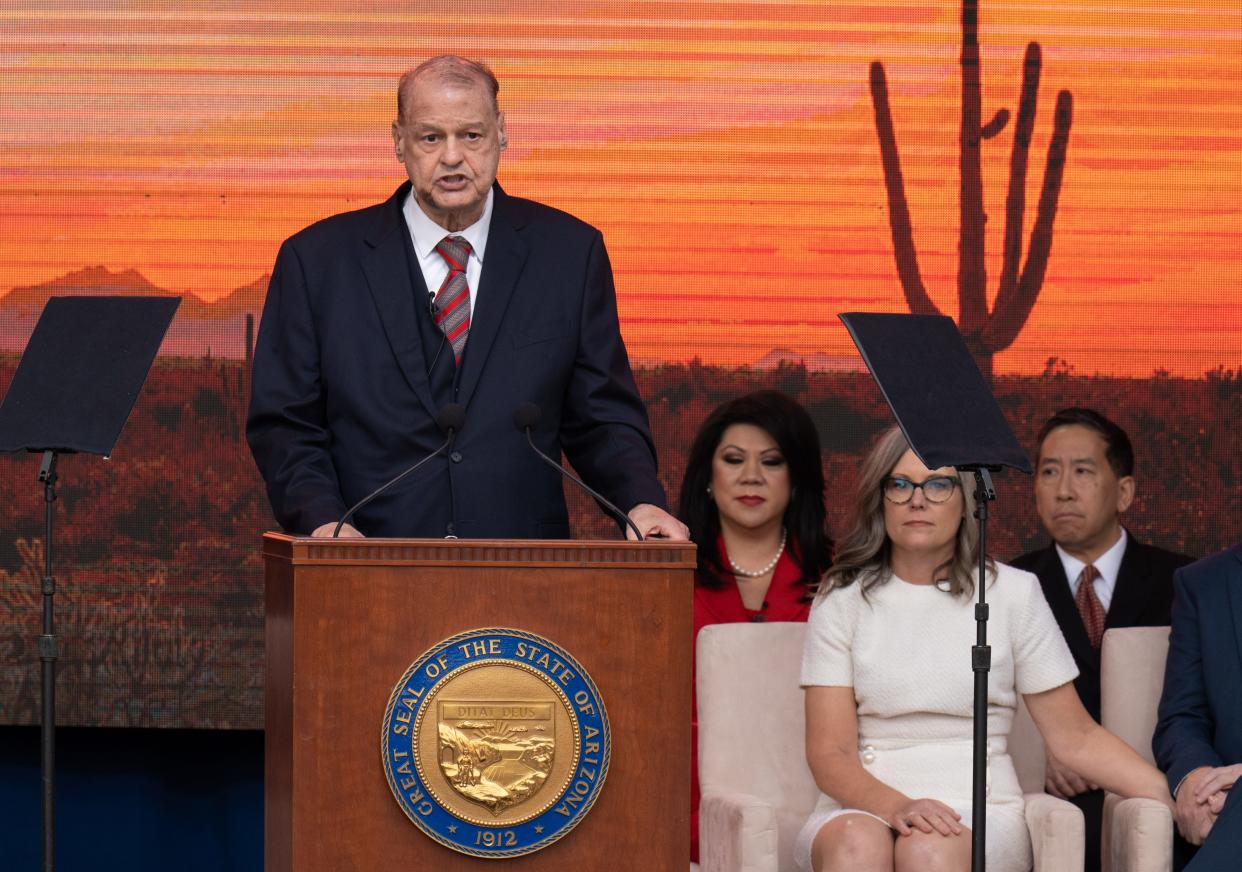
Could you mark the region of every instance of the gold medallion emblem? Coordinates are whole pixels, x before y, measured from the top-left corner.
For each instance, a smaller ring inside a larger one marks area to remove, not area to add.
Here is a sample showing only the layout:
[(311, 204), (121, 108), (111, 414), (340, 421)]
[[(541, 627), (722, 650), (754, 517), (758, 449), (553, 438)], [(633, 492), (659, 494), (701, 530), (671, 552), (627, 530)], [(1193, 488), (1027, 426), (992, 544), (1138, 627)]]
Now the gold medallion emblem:
[(570, 654), (548, 639), (517, 629), (487, 628), (466, 632), (439, 643), (414, 662), (393, 690), (384, 717), (381, 752), (387, 778), (395, 798), (411, 821), (435, 840), (458, 851), (488, 858), (516, 857), (545, 847), (574, 829), (594, 804), (608, 771), (612, 743), (606, 712), (591, 677)]
[[(459, 668), (432, 689), (415, 723), (417, 769), (435, 799), (459, 819), (490, 826), (517, 824), (541, 814), (562, 793), (577, 763), (578, 727), (566, 695), (536, 670), (505, 660), (481, 660)], [(557, 754), (558, 733), (565, 747)], [(434, 728), (423, 722), (434, 716)]]

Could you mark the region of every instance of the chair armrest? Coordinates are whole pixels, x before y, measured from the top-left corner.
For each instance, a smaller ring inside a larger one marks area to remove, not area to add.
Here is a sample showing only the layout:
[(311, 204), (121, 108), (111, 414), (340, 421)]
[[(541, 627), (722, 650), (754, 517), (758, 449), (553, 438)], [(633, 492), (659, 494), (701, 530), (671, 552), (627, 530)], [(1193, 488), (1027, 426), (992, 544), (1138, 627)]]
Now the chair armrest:
[(1171, 811), (1161, 801), (1145, 798), (1125, 798), (1106, 792), (1103, 811), (1102, 854), (1104, 872), (1169, 872), (1172, 868), (1172, 851), (1174, 824)]
[(778, 872), (778, 835), (776, 811), (771, 805), (751, 795), (738, 793), (722, 794), (707, 793), (702, 796), (699, 810), (700, 832), (700, 867), (703, 872)]
[(1033, 872), (1060, 872), (1064, 870), (1083, 868), (1085, 849), (1085, 826), (1082, 811), (1072, 804), (1044, 793), (1025, 794), (1025, 816), (1032, 843), (1034, 860)]

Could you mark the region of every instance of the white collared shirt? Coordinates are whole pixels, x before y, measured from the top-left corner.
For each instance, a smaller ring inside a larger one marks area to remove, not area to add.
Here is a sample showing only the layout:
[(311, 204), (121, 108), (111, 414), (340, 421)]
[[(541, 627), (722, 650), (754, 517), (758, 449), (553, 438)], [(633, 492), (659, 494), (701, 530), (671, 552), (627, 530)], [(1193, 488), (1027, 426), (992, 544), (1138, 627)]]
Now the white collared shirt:
[(476, 301), (490, 225), (495, 191), (489, 190), (482, 215), (477, 221), (461, 231), (451, 233), (433, 221), (418, 205), (411, 190), (403, 204), (402, 210), (424, 280), (429, 294), (434, 297), (448, 274), (449, 269), (446, 261), (435, 249), (442, 239), (450, 235), (463, 237), (470, 243), (472, 250), (466, 266), (471, 314), (476, 310)]
[[(1127, 541), (1127, 534), (1123, 526), (1118, 541), (1093, 563), (1099, 574), (1093, 585), (1097, 596), (1106, 613), (1110, 607)], [(1086, 564), (1062, 549), (1060, 545), (1056, 545), (1056, 551), (1062, 563), (1069, 584), (1071, 595), (1076, 598), (1078, 589), (1079, 577)]]

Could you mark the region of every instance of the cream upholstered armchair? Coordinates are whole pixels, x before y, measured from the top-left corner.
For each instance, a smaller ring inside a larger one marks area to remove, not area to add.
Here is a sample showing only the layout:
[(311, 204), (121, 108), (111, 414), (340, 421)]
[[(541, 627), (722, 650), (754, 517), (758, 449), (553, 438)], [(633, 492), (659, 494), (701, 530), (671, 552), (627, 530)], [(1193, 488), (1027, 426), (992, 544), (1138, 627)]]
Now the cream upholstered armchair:
[(706, 626), (699, 634), (697, 644), (697, 679), (699, 762), (702, 797), (700, 807), (700, 866), (704, 872), (782, 872), (793, 869), (792, 843), (818, 800), (818, 791), (805, 760), (803, 693), (799, 683), (805, 623), (747, 623)]
[[(1153, 762), (1152, 741), (1163, 682), (1170, 627), (1111, 628), (1104, 635), (1101, 652), (1101, 721), (1103, 726), (1124, 740), (1149, 761)], [(1143, 798), (1125, 799), (1109, 793), (1105, 798), (1102, 840), (1103, 872), (1168, 872), (1172, 866), (1173, 817), (1170, 811), (1160, 802)]]
[[(803, 694), (799, 682), (805, 624), (794, 623), (713, 625), (701, 630), (697, 644), (697, 677), (699, 764), (702, 795), (700, 810), (700, 865), (703, 872), (792, 872), (795, 868), (792, 855), (793, 840), (816, 804), (818, 792), (806, 763)], [(1027, 819), (1035, 850), (1035, 872), (1061, 872), (1083, 867), (1083, 820), (1079, 809), (1043, 793), (1043, 751), (1033, 724), (1022, 709), (1009, 743), (1027, 799)]]

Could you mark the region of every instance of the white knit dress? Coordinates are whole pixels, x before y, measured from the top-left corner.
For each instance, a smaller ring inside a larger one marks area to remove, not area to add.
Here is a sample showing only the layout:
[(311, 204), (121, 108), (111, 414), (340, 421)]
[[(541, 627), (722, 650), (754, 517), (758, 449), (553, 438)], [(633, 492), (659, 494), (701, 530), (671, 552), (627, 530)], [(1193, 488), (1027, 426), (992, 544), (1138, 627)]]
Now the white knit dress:
[[(859, 582), (817, 600), (809, 618), (801, 680), (803, 686), (852, 686), (857, 704), (860, 760), (873, 776), (910, 797), (939, 799), (961, 814), (963, 826), (970, 827), (972, 798), (973, 675), (970, 650), (976, 639), (973, 597), (955, 597), (933, 586), (912, 584), (892, 576), (863, 597)], [(1078, 671), (1034, 575), (998, 563), (998, 575), (988, 586), (986, 600), (990, 606), (988, 641), (993, 651), (988, 694), (988, 758), (987, 865), (989, 872), (1027, 872), (1032, 866), (1032, 852), (1024, 818), (1022, 793), (1006, 746), (1019, 694), (1039, 693), (1074, 680)], [(845, 811), (832, 797), (823, 795), (795, 844), (795, 858), (802, 869), (810, 870), (810, 845), (823, 824)]]

